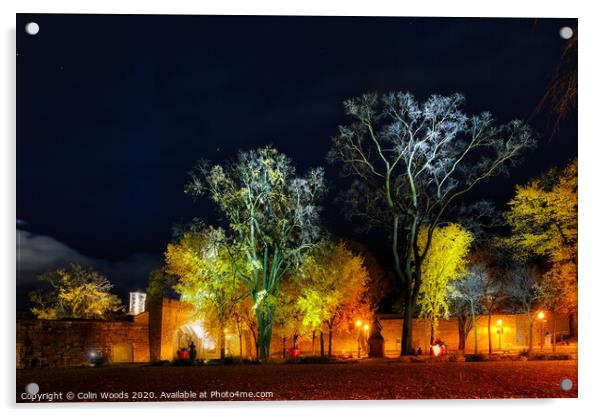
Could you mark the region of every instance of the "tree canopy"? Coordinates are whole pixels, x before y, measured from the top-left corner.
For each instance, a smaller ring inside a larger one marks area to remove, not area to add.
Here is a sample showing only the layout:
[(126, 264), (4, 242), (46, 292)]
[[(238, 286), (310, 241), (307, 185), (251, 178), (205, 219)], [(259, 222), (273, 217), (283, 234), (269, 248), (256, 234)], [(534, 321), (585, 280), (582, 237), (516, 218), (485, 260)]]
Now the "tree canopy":
[[(449, 206), (483, 180), (506, 170), (527, 149), (535, 145), (535, 140), (529, 127), (517, 119), (505, 125), (496, 125), (493, 117), (489, 112), (468, 116), (462, 110), (464, 99), (459, 93), (448, 96), (433, 95), (420, 104), (411, 93), (394, 92), (385, 95), (369, 94), (344, 102), (346, 112), (352, 120), (349, 124), (340, 127), (329, 154), (329, 160), (343, 163), (343, 175), (352, 177), (353, 181), (343, 197), (347, 205), (346, 210), (350, 215), (364, 220), (366, 227), (378, 226), (385, 230), (390, 239), (395, 269), (404, 293), (404, 314), (401, 354), (409, 354), (412, 348), (411, 322), (422, 284), (422, 264), (429, 251), (434, 230), (443, 220)], [(422, 226), (427, 226), (427, 241), (421, 249), (417, 243), (418, 232)]]
[(208, 227), (199, 232), (191, 231), (183, 233), (179, 241), (168, 245), (165, 255), (166, 273), (178, 276), (178, 281), (174, 288), (177, 293), (181, 295), (181, 300), (193, 305), (197, 317), (203, 317), (207, 319), (213, 319), (217, 326), (217, 335), (221, 358), (225, 356), (224, 335), (225, 328), (232, 318), (235, 307), (247, 294), (244, 284), (237, 276), (236, 268), (244, 268), (243, 264), (237, 265), (231, 256), (225, 239), (223, 230)]
[(66, 269), (62, 268), (46, 272), (39, 276), (38, 279), (49, 284), (50, 288), (46, 290), (41, 289), (31, 293), (30, 298), (34, 305), (31, 310), (40, 319), (79, 318), (84, 319), (106, 319), (113, 313), (123, 312), (124, 308), (118, 296), (110, 293), (113, 286), (107, 278), (91, 268), (87, 268), (77, 264), (72, 264)]
[(303, 253), (310, 249), (319, 236), (319, 209), (318, 202), (324, 192), (324, 174), (321, 168), (312, 170), (304, 177), (298, 176), (290, 159), (272, 147), (266, 147), (260, 149), (240, 152), (236, 160), (228, 164), (211, 166), (205, 161), (201, 161), (191, 172), (186, 191), (194, 196), (208, 195), (223, 215), (229, 234), (241, 256), (248, 266), (248, 270), (237, 270), (238, 276), (244, 281), (253, 300), (256, 314), (261, 358), (268, 359), (275, 305), (281, 280), (293, 265), (298, 265)]
[(517, 186), (515, 195), (509, 203), (510, 209), (505, 216), (512, 229), (512, 236), (507, 241), (515, 251), (519, 258), (525, 260), (538, 255), (550, 264), (544, 278), (548, 281), (546, 288), (554, 287), (556, 295), (553, 302), (549, 296), (548, 303), (552, 302), (557, 310), (568, 312), (575, 311), (577, 304), (577, 264), (578, 244), (577, 159), (561, 170), (553, 169), (545, 175), (523, 186)]
[(332, 336), (332, 330), (337, 329), (347, 331), (352, 327), (356, 319), (362, 319), (369, 322), (372, 315), (369, 298), (367, 293), (370, 278), (366, 269), (363, 265), (363, 258), (355, 254), (348, 249), (343, 241), (335, 242), (324, 241), (313, 250), (303, 263), (301, 271), (302, 277), (301, 281), (302, 285), (301, 295), (298, 302), (304, 314), (304, 324), (314, 330), (325, 324), (329, 332), (329, 355), (331, 354)]
[[(434, 228), (431, 243), (431, 249), (426, 256), (422, 265), (423, 269), (423, 281), (420, 291), (418, 302), (422, 315), (431, 322), (431, 343), (433, 342), (439, 318), (448, 314), (449, 310), (448, 303), (449, 287), (452, 282), (463, 275), (468, 261), (468, 256), (472, 240), (472, 235), (456, 223)], [(418, 236), (418, 244), (422, 249), (428, 240), (427, 227), (422, 227)]]

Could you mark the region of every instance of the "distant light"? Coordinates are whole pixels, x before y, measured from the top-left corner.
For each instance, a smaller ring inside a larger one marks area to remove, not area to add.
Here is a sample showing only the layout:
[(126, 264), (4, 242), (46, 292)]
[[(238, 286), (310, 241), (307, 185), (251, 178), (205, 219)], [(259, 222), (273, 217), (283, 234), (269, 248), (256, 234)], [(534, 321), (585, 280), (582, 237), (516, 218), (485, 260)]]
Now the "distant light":
[(543, 311), (540, 311), (537, 316), (539, 318), (537, 319), (543, 320), (545, 316)]
[(438, 344), (436, 344), (431, 347), (433, 355), (436, 356), (436, 357), (441, 355), (442, 351), (442, 349), (440, 345)]
[(500, 326), (502, 325), (502, 321), (500, 318), (497, 322), (497, 325)]
[(364, 324), (364, 329), (365, 331), (369, 330), (369, 326), (367, 323), (365, 326)]
[(570, 39), (573, 35), (573, 31), (571, 27), (565, 26), (560, 29), (559, 32), (560, 37), (566, 40)]
[(34, 22), (30, 22), (25, 25), (25, 30), (27, 34), (32, 35), (36, 35), (39, 31), (40, 29), (38, 24)]
[(362, 321), (361, 320), (357, 320), (355, 323), (357, 327), (360, 327), (362, 325)]

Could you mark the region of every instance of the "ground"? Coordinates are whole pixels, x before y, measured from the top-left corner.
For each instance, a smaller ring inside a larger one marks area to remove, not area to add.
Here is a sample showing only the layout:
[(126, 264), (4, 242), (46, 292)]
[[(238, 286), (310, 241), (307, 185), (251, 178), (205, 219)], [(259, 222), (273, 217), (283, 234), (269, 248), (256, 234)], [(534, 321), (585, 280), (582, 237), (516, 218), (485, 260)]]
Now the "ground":
[[(365, 361), (358, 363), (332, 364), (283, 364), (200, 366), (190, 367), (130, 365), (95, 368), (30, 369), (17, 371), (17, 402), (25, 402), (21, 397), (27, 383), (34, 382), (40, 386), (40, 392), (61, 392), (65, 401), (68, 392), (72, 392), (76, 400), (111, 401), (101, 398), (101, 392), (110, 393), (126, 401), (139, 400), (145, 401), (161, 399), (161, 393), (165, 393), (163, 399), (182, 400), (193, 391), (198, 399), (217, 400), (215, 392), (273, 392), (274, 400), (311, 400), (468, 398), (577, 397), (577, 360), (559, 361), (521, 361), (454, 363), (411, 363), (387, 361)], [(574, 387), (567, 392), (560, 389), (560, 380), (570, 377)], [(241, 396), (230, 399), (249, 400)]]

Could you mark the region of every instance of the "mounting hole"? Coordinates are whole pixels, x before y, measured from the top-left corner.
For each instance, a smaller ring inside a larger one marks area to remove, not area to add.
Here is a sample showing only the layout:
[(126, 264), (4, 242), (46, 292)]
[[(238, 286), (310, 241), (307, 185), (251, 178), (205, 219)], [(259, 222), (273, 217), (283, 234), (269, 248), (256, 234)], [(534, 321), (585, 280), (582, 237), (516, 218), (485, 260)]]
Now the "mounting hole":
[(36, 35), (39, 31), (40, 29), (38, 24), (34, 22), (30, 22), (25, 25), (25, 30), (27, 34), (32, 35)]
[(566, 40), (570, 39), (573, 35), (573, 31), (571, 27), (565, 26), (560, 29), (559, 32), (560, 37)]
[(560, 384), (560, 388), (565, 391), (569, 391), (572, 389), (573, 385), (573, 384), (572, 380), (568, 378), (565, 378), (561, 380)]
[(39, 385), (36, 383), (33, 382), (28, 384), (27, 385), (25, 389), (27, 394), (34, 395), (36, 395), (39, 391)]

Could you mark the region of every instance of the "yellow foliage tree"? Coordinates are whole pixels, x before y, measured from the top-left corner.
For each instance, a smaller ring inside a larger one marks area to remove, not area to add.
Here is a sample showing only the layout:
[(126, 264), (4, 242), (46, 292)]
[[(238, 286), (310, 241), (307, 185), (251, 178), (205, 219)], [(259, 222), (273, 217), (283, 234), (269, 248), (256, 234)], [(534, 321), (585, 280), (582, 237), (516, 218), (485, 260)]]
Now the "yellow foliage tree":
[(106, 319), (111, 313), (123, 312), (124, 309), (120, 300), (116, 295), (109, 293), (113, 286), (107, 278), (90, 268), (86, 268), (76, 264), (71, 264), (69, 269), (59, 269), (47, 272), (39, 276), (38, 280), (48, 282), (51, 288), (47, 291), (39, 290), (31, 293), (30, 297), (35, 306), (31, 310), (38, 318), (51, 320), (65, 318), (100, 319)]
[(183, 233), (178, 242), (169, 244), (165, 256), (165, 271), (178, 277), (178, 281), (173, 290), (181, 295), (181, 300), (190, 304), (194, 307), (196, 316), (215, 321), (217, 326), (218, 345), (220, 349), (220, 358), (225, 358), (225, 333), (227, 325), (233, 318), (235, 307), (246, 295), (246, 290), (241, 280), (237, 279), (236, 268), (243, 267), (242, 263), (239, 265), (234, 261), (222, 230), (209, 227), (201, 231), (190, 231)]
[(515, 195), (509, 203), (510, 209), (505, 216), (513, 231), (512, 236), (507, 240), (519, 256), (526, 258), (536, 255), (544, 258), (551, 265), (544, 277), (543, 288), (549, 290), (542, 296), (543, 304), (553, 312), (572, 314), (576, 312), (577, 303), (578, 205), (578, 167), (577, 160), (573, 160), (562, 170), (553, 169), (543, 176), (523, 186), (517, 186)]
[[(430, 345), (434, 340), (439, 318), (448, 314), (448, 296), (450, 289), (450, 283), (464, 273), (467, 264), (469, 251), (473, 238), (470, 233), (455, 222), (447, 225), (436, 227), (433, 231), (430, 250), (424, 260), (422, 266), (423, 282), (420, 290), (418, 302), (422, 316), (430, 322)], [(425, 246), (428, 238), (428, 228), (422, 227), (418, 235), (418, 244), (421, 249)]]
[(302, 289), (298, 304), (304, 314), (303, 325), (312, 331), (319, 330), (321, 338), (321, 354), (323, 354), (323, 325), (328, 329), (328, 355), (332, 355), (332, 334), (334, 329), (349, 330), (357, 318), (361, 318), (369, 322), (372, 315), (369, 298), (367, 294), (370, 276), (363, 264), (363, 258), (355, 254), (348, 249), (343, 241), (337, 243), (329, 242), (322, 242), (305, 261), (302, 266), (303, 277), (301, 281)]

